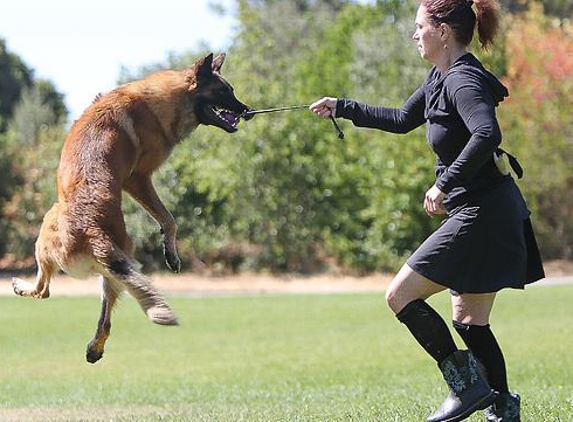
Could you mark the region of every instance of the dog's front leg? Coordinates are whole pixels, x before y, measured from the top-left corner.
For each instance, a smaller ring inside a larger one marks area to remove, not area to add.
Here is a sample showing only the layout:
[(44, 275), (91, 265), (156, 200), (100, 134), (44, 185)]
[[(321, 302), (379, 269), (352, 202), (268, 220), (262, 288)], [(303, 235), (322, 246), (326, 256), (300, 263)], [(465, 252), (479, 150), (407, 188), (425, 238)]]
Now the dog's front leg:
[(181, 266), (176, 247), (176, 232), (177, 230), (176, 223), (172, 215), (166, 208), (159, 197), (152, 183), (151, 176), (149, 175), (133, 174), (124, 185), (124, 189), (139, 203), (143, 206), (146, 210), (159, 224), (164, 238), (164, 253), (167, 265), (173, 272), (179, 272)]

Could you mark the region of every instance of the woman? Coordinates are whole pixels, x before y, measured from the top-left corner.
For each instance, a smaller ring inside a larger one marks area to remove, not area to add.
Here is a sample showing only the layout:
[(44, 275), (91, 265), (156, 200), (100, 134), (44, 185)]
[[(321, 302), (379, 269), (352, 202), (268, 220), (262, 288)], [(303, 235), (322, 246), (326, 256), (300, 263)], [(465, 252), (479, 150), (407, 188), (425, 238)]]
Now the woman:
[[(414, 39), (422, 57), (434, 64), (423, 85), (414, 92), (401, 109), (374, 107), (350, 100), (325, 97), (310, 106), (310, 110), (325, 118), (333, 116), (351, 119), (356, 126), (378, 128), (388, 132), (405, 133), (426, 123), (427, 139), (437, 156), (435, 184), (425, 193), (424, 208), (429, 216), (447, 214), (447, 219), (412, 255), (394, 278), (385, 294), (388, 305), (419, 343), (436, 361), (450, 389), (448, 396), (438, 410), (426, 420), (431, 422), (463, 420), (477, 410), (486, 408), (486, 419), (491, 422), (519, 422), (520, 397), (508, 390), (504, 356), (490, 328), (489, 319), (496, 292), (504, 288), (520, 288), (545, 276), (529, 217), (530, 213), (512, 177), (495, 164), (494, 153), (498, 153), (501, 135), (494, 109), (508, 94), (507, 89), (467, 50), (476, 27), (482, 48), (492, 43), (498, 27), (499, 6), (495, 0), (423, 0), (416, 15)], [(431, 295), (450, 289), (453, 312), (453, 326), (470, 350), (458, 350), (445, 322), (425, 300)]]

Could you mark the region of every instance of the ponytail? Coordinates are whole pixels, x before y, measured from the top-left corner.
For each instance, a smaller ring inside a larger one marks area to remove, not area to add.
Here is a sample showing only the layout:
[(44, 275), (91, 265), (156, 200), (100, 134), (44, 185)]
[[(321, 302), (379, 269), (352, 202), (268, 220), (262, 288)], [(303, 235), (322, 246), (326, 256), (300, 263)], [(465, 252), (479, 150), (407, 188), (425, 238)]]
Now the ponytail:
[(476, 15), (477, 23), (477, 28), (478, 38), (483, 49), (486, 48), (493, 44), (494, 39), (497, 34), (499, 27), (499, 15), (500, 7), (497, 0), (473, 0), (477, 11)]

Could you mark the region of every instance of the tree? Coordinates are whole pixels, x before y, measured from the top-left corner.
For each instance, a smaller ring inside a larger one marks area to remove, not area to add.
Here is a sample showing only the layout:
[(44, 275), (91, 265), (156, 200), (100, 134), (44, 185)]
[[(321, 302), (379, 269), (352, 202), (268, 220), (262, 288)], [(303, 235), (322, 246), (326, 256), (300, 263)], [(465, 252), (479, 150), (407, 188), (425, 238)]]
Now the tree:
[(35, 79), (32, 70), (27, 67), (18, 56), (7, 51), (4, 40), (0, 40), (0, 151), (0, 170), (2, 177), (0, 183), (0, 236), (3, 240), (0, 244), (0, 256), (7, 252), (19, 257), (28, 257), (33, 255), (33, 244), (38, 232), (43, 215), (53, 201), (55, 189), (55, 171), (60, 148), (64, 139), (63, 126), (67, 117), (67, 110), (63, 101), (63, 95), (56, 90), (53, 84), (49, 81)]
[(3, 221), (6, 226), (3, 234), (4, 244), (7, 252), (18, 258), (31, 258), (34, 254), (34, 244), (38, 235), (43, 217), (56, 200), (56, 171), (59, 161), (61, 148), (65, 137), (65, 129), (63, 125), (42, 125), (34, 135), (33, 139), (28, 139), (26, 144), (9, 143), (6, 150), (11, 157), (11, 169), (15, 176), (14, 188), (3, 209)]
[[(504, 82), (509, 86), (511, 95), (507, 103), (500, 107), (500, 115), (505, 131), (505, 138), (510, 150), (516, 154), (525, 167), (525, 177), (522, 183), (524, 191), (534, 211), (534, 217), (543, 255), (547, 258), (573, 258), (573, 180), (573, 119), (573, 26), (569, 24), (556, 26), (543, 13), (539, 4), (526, 12), (513, 18), (507, 36), (508, 72)], [(535, 39), (535, 43), (523, 43), (524, 39)]]
[(8, 121), (12, 116), (14, 108), (20, 99), (21, 93), (23, 89), (31, 87), (33, 83), (33, 76), (32, 72), (23, 62), (18, 56), (7, 51), (5, 41), (0, 38), (0, 132), (4, 132)]
[(504, 9), (514, 14), (522, 13), (527, 11), (532, 7), (536, 7), (537, 5), (541, 5), (548, 16), (555, 17), (564, 21), (567, 22), (573, 12), (573, 0), (500, 0), (501, 3)]
[[(177, 148), (172, 158), (156, 177), (160, 192), (178, 219), (181, 254), (191, 257), (193, 244), (199, 256), (207, 262), (220, 251), (238, 244), (256, 245), (258, 254), (245, 257), (245, 265), (279, 271), (313, 271), (328, 263), (355, 271), (394, 268), (436, 225), (421, 210), (420, 201), (432, 178), (433, 157), (420, 131), (401, 137), (376, 131), (358, 130), (348, 127), (347, 140), (338, 140), (330, 122), (324, 122), (306, 111), (258, 116), (243, 125), (231, 139), (216, 129), (202, 128)], [(338, 11), (323, 2), (308, 2), (308, 9), (293, 2), (256, 2), (240, 1), (238, 12), (239, 28), (223, 71), (242, 100), (257, 108), (310, 102), (323, 95), (348, 96), (377, 104), (400, 105), (423, 80), (426, 71), (411, 41), (411, 29), (417, 2), (392, 2), (373, 5), (347, 4)], [(133, 222), (138, 232), (157, 229), (140, 213)], [(149, 247), (141, 245), (148, 255), (156, 255), (148, 233), (141, 237)], [(190, 65), (197, 56), (185, 63), (169, 57), (170, 65)], [(150, 65), (143, 72), (157, 69), (158, 65)]]
[[(403, 136), (355, 128), (349, 122), (339, 121), (346, 133), (346, 140), (338, 140), (331, 124), (303, 110), (256, 116), (232, 136), (211, 127), (201, 127), (177, 147), (171, 157), (154, 176), (158, 192), (177, 220), (180, 252), (184, 265), (198, 257), (218, 269), (226, 266), (279, 271), (313, 271), (328, 266), (350, 271), (394, 270), (440, 222), (426, 217), (421, 205), (424, 193), (432, 185), (434, 158), (421, 129)], [(309, 103), (323, 95), (352, 98), (367, 103), (398, 108), (423, 81), (429, 67), (419, 56), (410, 38), (418, 1), (389, 0), (360, 4), (348, 1), (316, 1), (240, 0), (236, 11), (239, 24), (223, 70), (241, 100), (256, 108)], [(548, 18), (538, 6), (508, 19), (495, 49), (479, 54), (487, 67), (503, 77), (512, 95), (497, 110), (507, 149), (516, 154), (526, 169), (526, 177), (520, 183), (533, 210), (543, 254), (549, 258), (573, 256), (572, 196), (573, 132), (573, 30), (569, 23)], [(36, 80), (21, 90), (19, 105), (12, 104), (10, 130), (0, 135), (4, 150), (0, 170), (9, 177), (0, 184), (0, 207), (4, 204), (3, 233), (10, 250), (28, 255), (41, 217), (54, 198), (54, 171), (64, 134), (60, 124), (61, 97), (52, 89), (48, 96)], [(128, 229), (136, 242), (137, 259), (149, 266), (164, 268), (159, 228), (140, 207), (127, 198), (124, 206)], [(152, 63), (134, 72), (122, 70), (120, 84), (163, 68), (185, 68), (209, 51), (206, 45), (182, 55), (171, 54), (164, 63)]]

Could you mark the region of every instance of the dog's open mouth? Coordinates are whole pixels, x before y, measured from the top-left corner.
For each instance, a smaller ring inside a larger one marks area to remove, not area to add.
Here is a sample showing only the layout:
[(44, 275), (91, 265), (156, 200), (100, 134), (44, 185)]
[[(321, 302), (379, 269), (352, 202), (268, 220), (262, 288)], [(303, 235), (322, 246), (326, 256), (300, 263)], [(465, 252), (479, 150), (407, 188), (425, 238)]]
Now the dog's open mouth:
[(197, 111), (201, 123), (207, 125), (212, 125), (220, 128), (229, 133), (237, 132), (239, 121), (243, 118), (247, 121), (250, 117), (245, 115), (245, 112), (249, 110), (249, 108), (241, 104), (235, 109), (231, 110), (225, 106), (212, 104), (201, 104)]
[(237, 129), (237, 127), (239, 120), (240, 116), (237, 114), (229, 110), (221, 108), (215, 107), (213, 107), (213, 110), (216, 116), (231, 126), (235, 129)]
[(228, 109), (213, 105), (207, 105), (204, 109), (204, 119), (203, 123), (212, 125), (217, 126), (222, 129), (230, 133), (236, 132), (238, 129), (238, 125), (241, 115)]

